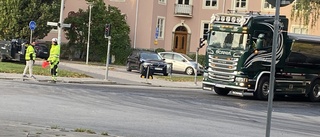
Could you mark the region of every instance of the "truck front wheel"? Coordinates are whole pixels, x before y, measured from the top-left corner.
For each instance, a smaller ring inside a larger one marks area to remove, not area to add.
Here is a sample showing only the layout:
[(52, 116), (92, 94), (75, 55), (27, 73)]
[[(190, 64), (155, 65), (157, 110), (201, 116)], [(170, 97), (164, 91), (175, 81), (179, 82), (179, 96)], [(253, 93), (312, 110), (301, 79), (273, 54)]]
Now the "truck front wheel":
[(219, 95), (227, 95), (230, 91), (230, 89), (227, 89), (214, 87), (214, 91)]
[(310, 101), (315, 102), (319, 101), (320, 99), (320, 80), (317, 80), (313, 81), (310, 87), (310, 92), (309, 90), (308, 96), (310, 100)]
[(262, 77), (259, 82), (258, 85), (257, 89), (254, 93), (254, 95), (257, 99), (262, 100), (266, 100), (268, 99), (269, 91), (269, 77), (265, 76), (266, 77)]

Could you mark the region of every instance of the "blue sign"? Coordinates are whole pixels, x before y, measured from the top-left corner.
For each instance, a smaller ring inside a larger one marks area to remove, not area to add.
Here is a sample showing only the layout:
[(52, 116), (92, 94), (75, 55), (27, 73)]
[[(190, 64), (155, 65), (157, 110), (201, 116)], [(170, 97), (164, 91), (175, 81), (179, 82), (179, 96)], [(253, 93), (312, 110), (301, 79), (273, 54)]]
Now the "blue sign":
[(29, 26), (29, 27), (32, 31), (35, 30), (36, 26), (36, 23), (34, 21), (30, 21)]
[(157, 26), (155, 34), (155, 39), (158, 39), (159, 32), (159, 28)]

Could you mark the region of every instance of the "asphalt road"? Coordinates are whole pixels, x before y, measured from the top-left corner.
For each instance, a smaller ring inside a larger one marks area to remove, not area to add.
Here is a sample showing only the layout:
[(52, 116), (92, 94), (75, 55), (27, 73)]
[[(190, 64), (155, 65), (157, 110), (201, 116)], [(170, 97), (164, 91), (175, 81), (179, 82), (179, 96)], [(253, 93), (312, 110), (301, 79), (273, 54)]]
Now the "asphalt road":
[[(178, 89), (134, 86), (114, 85), (105, 86), (97, 85), (90, 85), (68, 84), (59, 83), (55, 84), (0, 80), (0, 128), (0, 137), (25, 137), (28, 133), (42, 137), (57, 136), (79, 137), (92, 136), (101, 136), (100, 133), (107, 132), (112, 136), (137, 137), (258, 137), (265, 136), (267, 109), (267, 102), (254, 100), (253, 98), (249, 97), (244, 98), (232, 96), (219, 96), (211, 92), (200, 90)], [(276, 100), (273, 105), (271, 137), (319, 137), (320, 133), (319, 129), (320, 125), (320, 103), (312, 103), (302, 99), (290, 98), (286, 99)], [(86, 133), (82, 133), (72, 132), (76, 128), (88, 129), (97, 133), (94, 135)], [(56, 129), (51, 127), (59, 127)]]

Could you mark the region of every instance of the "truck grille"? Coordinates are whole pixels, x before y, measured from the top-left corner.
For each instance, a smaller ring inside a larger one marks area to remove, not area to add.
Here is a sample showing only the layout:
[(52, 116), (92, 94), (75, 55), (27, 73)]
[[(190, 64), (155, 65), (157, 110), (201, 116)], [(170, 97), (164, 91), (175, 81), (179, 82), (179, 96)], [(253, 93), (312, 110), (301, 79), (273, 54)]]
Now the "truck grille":
[(218, 57), (213, 55), (209, 55), (209, 66), (208, 70), (209, 78), (215, 80), (224, 81), (233, 82), (236, 74), (235, 72), (237, 65), (237, 63), (238, 59), (236, 58), (237, 59)]

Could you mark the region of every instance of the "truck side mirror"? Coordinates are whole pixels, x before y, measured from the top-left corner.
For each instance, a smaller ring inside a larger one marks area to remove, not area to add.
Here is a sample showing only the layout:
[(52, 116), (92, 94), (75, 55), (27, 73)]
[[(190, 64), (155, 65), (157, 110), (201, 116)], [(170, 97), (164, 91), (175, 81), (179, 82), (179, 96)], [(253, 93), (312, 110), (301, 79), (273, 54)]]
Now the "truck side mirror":
[(263, 43), (264, 45), (263, 41), (265, 37), (265, 34), (259, 34), (258, 37), (257, 41), (256, 46), (258, 50), (263, 48)]

